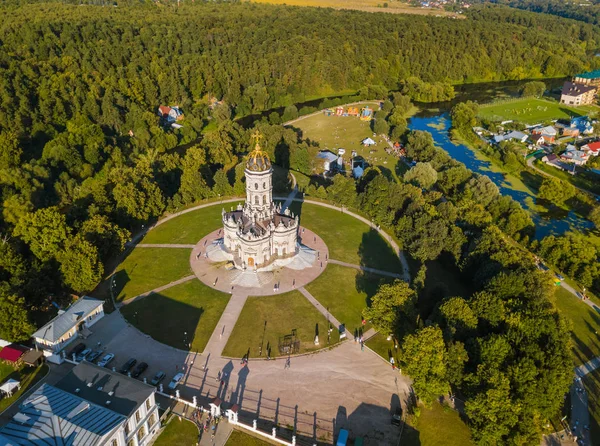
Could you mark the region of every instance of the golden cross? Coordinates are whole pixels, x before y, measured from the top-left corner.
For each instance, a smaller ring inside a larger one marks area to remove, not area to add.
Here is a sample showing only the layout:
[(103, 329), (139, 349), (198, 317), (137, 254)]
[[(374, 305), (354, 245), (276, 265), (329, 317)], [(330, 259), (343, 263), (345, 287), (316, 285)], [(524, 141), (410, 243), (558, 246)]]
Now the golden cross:
[(259, 140), (263, 137), (261, 133), (260, 133), (257, 128), (251, 136), (255, 141), (255, 149), (260, 149), (259, 142)]

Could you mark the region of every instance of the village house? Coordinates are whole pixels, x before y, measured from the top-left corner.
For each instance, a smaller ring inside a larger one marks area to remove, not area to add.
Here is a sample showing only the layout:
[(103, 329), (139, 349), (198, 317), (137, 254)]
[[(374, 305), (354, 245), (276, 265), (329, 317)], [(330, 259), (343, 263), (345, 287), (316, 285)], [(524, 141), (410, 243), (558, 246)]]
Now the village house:
[(560, 155), (560, 159), (566, 162), (577, 165), (585, 165), (589, 159), (589, 155), (585, 152), (576, 148), (576, 147), (572, 145), (568, 145), (565, 151)]
[(54, 385), (44, 383), (20, 404), (18, 411), (6, 425), (0, 429), (0, 444), (12, 445), (29, 444), (67, 444), (75, 446), (101, 445), (112, 446), (143, 446), (151, 443), (159, 431), (160, 425), (158, 409), (155, 398), (156, 388), (128, 376), (83, 361), (74, 368), (63, 378)]
[(158, 115), (168, 123), (173, 123), (180, 120), (184, 118), (183, 112), (176, 106), (166, 106), (162, 105), (158, 107)]
[(34, 333), (33, 336), (36, 348), (42, 351), (49, 361), (60, 365), (64, 360), (63, 350), (79, 337), (87, 337), (90, 333), (89, 328), (101, 319), (104, 315), (103, 307), (104, 301), (87, 296), (83, 296), (75, 302), (65, 311), (60, 310), (57, 316)]
[(591, 143), (585, 145), (581, 147), (581, 150), (585, 152), (591, 156), (598, 156), (600, 152), (600, 141), (595, 142)]
[(545, 127), (538, 127), (533, 129), (532, 131), (532, 135), (534, 136), (539, 135), (543, 138), (545, 143), (554, 143), (557, 135), (557, 130), (552, 126), (547, 126)]
[(575, 75), (573, 82), (589, 86), (600, 87), (600, 70), (596, 70), (594, 71)]
[(568, 105), (577, 105), (575, 106), (593, 104), (596, 96), (597, 87), (590, 85), (570, 82), (566, 81), (563, 86), (561, 96), (560, 103)]

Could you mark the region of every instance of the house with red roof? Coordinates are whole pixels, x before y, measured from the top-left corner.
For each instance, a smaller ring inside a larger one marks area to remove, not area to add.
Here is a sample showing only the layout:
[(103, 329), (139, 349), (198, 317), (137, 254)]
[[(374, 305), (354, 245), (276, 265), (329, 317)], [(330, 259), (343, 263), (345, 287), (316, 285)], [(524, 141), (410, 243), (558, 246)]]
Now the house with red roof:
[(0, 360), (10, 363), (15, 364), (19, 363), (22, 357), (27, 351), (28, 349), (19, 345), (15, 344), (11, 344), (4, 347), (0, 352)]
[(586, 152), (591, 156), (598, 156), (600, 153), (600, 141), (595, 141), (597, 142), (590, 143), (583, 146), (581, 147), (582, 151)]

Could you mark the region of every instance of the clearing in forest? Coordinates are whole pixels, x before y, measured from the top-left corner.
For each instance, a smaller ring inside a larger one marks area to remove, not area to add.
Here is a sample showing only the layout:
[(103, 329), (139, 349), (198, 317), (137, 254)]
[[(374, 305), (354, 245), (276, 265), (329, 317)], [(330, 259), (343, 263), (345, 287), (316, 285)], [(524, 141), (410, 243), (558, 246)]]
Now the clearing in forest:
[(543, 99), (529, 98), (523, 98), (521, 99), (504, 101), (480, 106), (479, 117), (495, 121), (504, 121), (511, 120), (521, 122), (527, 124), (534, 124), (557, 119), (568, 119), (575, 116), (595, 116), (600, 109), (596, 106), (586, 106), (574, 107)]

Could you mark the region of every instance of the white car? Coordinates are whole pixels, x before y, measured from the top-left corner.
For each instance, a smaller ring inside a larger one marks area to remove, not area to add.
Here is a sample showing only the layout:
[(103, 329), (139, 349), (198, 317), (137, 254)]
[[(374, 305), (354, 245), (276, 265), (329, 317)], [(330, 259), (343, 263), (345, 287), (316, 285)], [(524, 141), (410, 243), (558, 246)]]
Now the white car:
[(184, 374), (180, 372), (175, 375), (171, 381), (168, 386), (170, 390), (171, 389), (174, 390), (184, 377)]
[(106, 367), (114, 357), (114, 354), (110, 353), (106, 355), (96, 364), (101, 367)]

